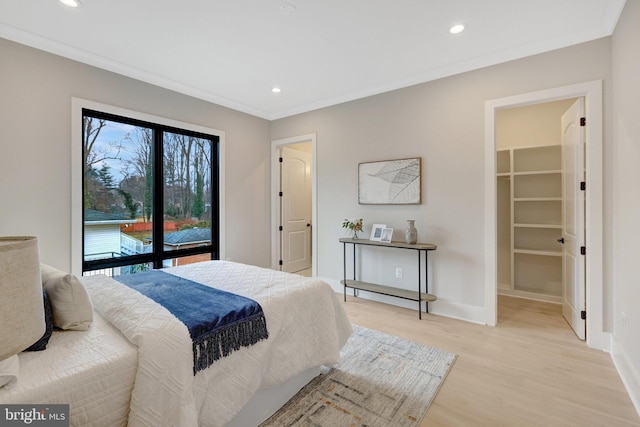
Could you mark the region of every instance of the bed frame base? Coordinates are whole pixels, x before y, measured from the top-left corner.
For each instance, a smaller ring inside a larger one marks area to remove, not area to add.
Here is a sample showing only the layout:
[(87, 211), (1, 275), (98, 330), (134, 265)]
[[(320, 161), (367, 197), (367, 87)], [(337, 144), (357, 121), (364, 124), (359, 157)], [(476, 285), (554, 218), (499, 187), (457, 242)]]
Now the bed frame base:
[(323, 369), (322, 367), (315, 367), (302, 372), (284, 383), (268, 389), (262, 389), (258, 390), (245, 406), (240, 411), (225, 427), (237, 427), (258, 426), (272, 415), (285, 404), (302, 388), (310, 381), (321, 373)]

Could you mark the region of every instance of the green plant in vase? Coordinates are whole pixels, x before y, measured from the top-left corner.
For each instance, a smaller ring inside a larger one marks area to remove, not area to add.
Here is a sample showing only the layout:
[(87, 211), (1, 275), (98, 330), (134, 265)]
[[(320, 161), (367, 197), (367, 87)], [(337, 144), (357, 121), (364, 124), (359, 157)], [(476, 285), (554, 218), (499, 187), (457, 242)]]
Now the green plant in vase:
[(363, 229), (363, 219), (361, 218), (359, 219), (345, 219), (342, 223), (342, 227), (351, 230), (353, 233), (352, 239), (358, 239), (358, 232), (362, 231)]

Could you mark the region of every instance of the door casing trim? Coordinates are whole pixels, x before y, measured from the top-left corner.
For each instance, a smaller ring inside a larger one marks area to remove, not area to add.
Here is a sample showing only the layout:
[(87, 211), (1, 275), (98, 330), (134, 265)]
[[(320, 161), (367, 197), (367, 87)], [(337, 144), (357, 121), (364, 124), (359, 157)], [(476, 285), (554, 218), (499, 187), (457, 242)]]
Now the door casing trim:
[(486, 324), (492, 326), (497, 325), (497, 252), (496, 163), (495, 122), (495, 112), (499, 110), (579, 97), (584, 97), (586, 122), (585, 173), (587, 185), (585, 218), (587, 258), (585, 277), (586, 281), (587, 343), (589, 347), (609, 351), (609, 346), (604, 329), (604, 318), (603, 303), (604, 297), (603, 242), (603, 110), (602, 79), (587, 82), (485, 101), (485, 294)]
[(317, 254), (317, 168), (316, 160), (317, 155), (316, 133), (303, 135), (274, 140), (271, 143), (271, 233), (271, 264), (273, 269), (279, 270), (279, 244), (280, 234), (278, 230), (278, 220), (280, 217), (280, 206), (278, 192), (280, 175), (279, 154), (279, 149), (283, 146), (309, 142), (311, 143), (312, 167), (311, 173), (312, 185), (312, 192), (311, 196), (312, 204), (312, 228), (311, 232), (312, 246), (312, 276), (316, 278), (318, 265)]

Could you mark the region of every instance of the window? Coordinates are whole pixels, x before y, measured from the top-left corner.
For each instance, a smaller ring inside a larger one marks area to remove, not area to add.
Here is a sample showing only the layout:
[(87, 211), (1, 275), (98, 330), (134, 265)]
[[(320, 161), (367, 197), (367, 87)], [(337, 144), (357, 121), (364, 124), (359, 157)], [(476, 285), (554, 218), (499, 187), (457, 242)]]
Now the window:
[(158, 268), (220, 258), (220, 136), (86, 108), (82, 108), (82, 268), (83, 274), (98, 272), (110, 275), (128, 274), (153, 268)]

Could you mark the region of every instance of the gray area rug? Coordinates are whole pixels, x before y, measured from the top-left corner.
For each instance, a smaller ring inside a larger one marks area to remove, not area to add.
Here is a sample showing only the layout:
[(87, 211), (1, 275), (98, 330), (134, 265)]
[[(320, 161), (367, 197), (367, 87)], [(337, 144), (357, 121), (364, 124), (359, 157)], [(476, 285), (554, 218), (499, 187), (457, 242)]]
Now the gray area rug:
[(263, 423), (260, 427), (275, 426), (355, 427), (360, 426), (408, 426), (415, 427), (420, 423), (456, 358), (455, 354), (418, 344), (390, 335), (354, 325), (354, 333), (341, 352), (341, 362), (325, 374), (318, 376), (293, 397), (283, 408)]

